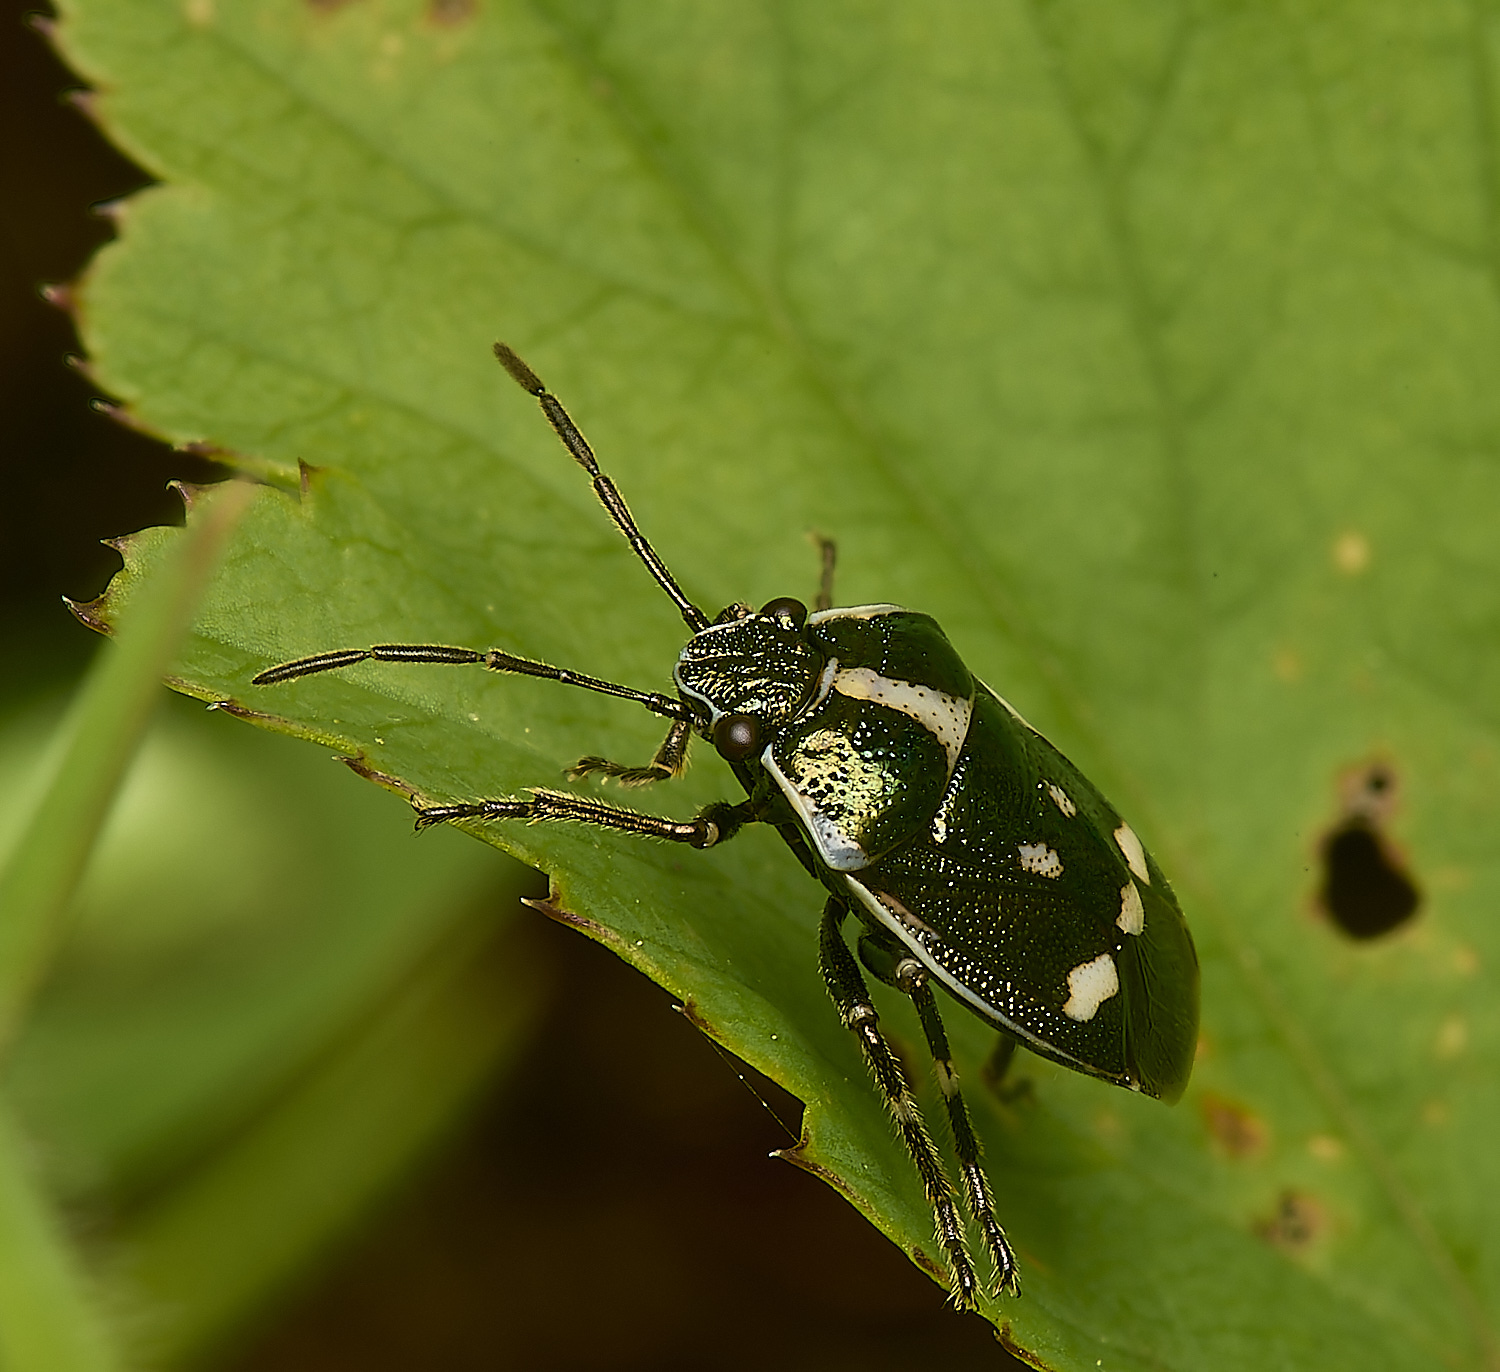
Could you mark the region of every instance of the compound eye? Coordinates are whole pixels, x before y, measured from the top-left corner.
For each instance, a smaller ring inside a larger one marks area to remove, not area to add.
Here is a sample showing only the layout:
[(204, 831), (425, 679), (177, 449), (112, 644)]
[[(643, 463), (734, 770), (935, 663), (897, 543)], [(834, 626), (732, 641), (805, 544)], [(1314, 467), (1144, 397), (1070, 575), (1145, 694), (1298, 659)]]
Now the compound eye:
[(762, 616), (771, 617), (790, 623), (791, 627), (800, 629), (806, 622), (808, 615), (807, 607), (799, 600), (789, 597), (776, 598), (763, 606), (760, 612)]
[(760, 749), (760, 722), (752, 716), (741, 714), (729, 714), (720, 717), (713, 729), (713, 743), (720, 755), (728, 761), (738, 761), (744, 759)]

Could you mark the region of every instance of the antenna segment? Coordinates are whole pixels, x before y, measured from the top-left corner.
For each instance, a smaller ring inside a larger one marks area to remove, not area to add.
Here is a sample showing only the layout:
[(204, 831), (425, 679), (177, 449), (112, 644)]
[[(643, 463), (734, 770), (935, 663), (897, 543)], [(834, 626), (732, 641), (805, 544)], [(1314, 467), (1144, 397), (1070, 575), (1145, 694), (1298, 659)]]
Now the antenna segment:
[(647, 570), (678, 608), (688, 627), (696, 633), (710, 626), (709, 618), (687, 598), (663, 562), (638, 528), (623, 498), (611, 479), (602, 473), (591, 448), (560, 402), (520, 357), (506, 344), (497, 341), (493, 347), (496, 358), (518, 385), (536, 398), (557, 435), (573, 457), (589, 475), (594, 492)]

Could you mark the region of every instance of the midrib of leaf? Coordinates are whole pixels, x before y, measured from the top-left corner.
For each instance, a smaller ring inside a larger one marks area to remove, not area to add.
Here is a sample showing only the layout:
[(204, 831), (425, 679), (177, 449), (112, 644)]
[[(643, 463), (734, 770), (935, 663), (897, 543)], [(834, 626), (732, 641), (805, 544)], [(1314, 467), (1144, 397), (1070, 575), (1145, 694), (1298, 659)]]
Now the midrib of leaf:
[[(941, 504), (927, 487), (906, 475), (893, 444), (813, 345), (808, 330), (777, 286), (760, 282), (740, 266), (728, 244), (729, 237), (701, 196), (694, 194), (688, 177), (655, 150), (644, 115), (627, 108), (634, 85), (628, 74), (601, 65), (577, 40), (532, 1), (530, 11), (556, 38), (557, 49), (577, 70), (575, 89), (610, 121), (650, 177), (763, 325), (763, 332), (781, 342), (822, 404), (848, 435), (865, 462), (909, 511), (919, 516), (934, 545), (945, 549), (974, 587), (998, 635), (1023, 645), (1049, 690), (1056, 713), (1090, 741), (1100, 758), (1109, 758), (1117, 776), (1127, 775), (1097, 732), (1085, 726), (1082, 700), (1032, 619), (1013, 605), (999, 570), (972, 550), (969, 539), (951, 537)], [(604, 87), (617, 97), (606, 101), (599, 96)], [(787, 189), (782, 196), (783, 206), (793, 197)], [(790, 171), (783, 167), (784, 181), (791, 183)]]
[[(972, 552), (968, 540), (951, 538), (939, 504), (924, 486), (905, 477), (892, 444), (842, 386), (778, 291), (759, 283), (737, 263), (713, 214), (689, 190), (687, 179), (654, 152), (642, 119), (626, 115), (624, 98), (603, 100), (596, 84), (584, 78), (575, 82), (575, 92), (602, 112), (635, 154), (640, 167), (676, 208), (681, 222), (697, 238), (768, 336), (778, 339), (798, 364), (811, 389), (851, 437), (869, 465), (908, 509), (920, 515), (936, 546), (945, 547), (973, 586), (999, 634), (1023, 646), (1048, 688), (1056, 715), (1089, 741), (1096, 754), (1122, 780), (1118, 789), (1130, 794), (1129, 775), (1106, 740), (1086, 724), (1082, 698), (1029, 615), (1012, 606), (997, 569)], [(612, 277), (597, 267), (545, 246), (455, 197), (451, 188), (424, 176), (394, 151), (374, 141), (334, 109), (216, 23), (203, 36), (291, 97), (376, 162), (397, 171), (462, 222), (483, 227), (497, 238), (621, 292), (695, 319), (720, 319), (639, 283)], [(568, 33), (532, 4), (533, 17), (557, 39), (557, 49), (582, 77), (607, 76), (618, 96), (633, 87), (626, 75), (598, 64)], [(343, 378), (332, 378), (349, 393), (371, 395), (378, 403), (411, 413), (445, 431), (460, 433), (501, 458), (490, 439), (460, 429), (409, 403), (362, 390)], [(225, 340), (223, 347), (290, 366), (294, 364), (274, 353)], [(299, 358), (294, 370), (324, 376)], [(1145, 797), (1132, 796), (1132, 809), (1146, 811)], [(200, 321), (185, 321), (196, 333), (205, 334)]]

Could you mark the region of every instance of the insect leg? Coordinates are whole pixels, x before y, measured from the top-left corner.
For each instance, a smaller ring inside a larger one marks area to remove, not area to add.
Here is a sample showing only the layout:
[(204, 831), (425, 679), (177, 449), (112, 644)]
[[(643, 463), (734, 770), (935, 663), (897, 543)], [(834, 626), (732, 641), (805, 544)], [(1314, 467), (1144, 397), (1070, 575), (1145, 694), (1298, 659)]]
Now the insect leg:
[(676, 720), (649, 766), (633, 767), (613, 762), (601, 757), (592, 755), (583, 757), (565, 773), (570, 780), (578, 780), (590, 774), (598, 774), (615, 779), (623, 786), (632, 787), (680, 777), (685, 767), (687, 750), (691, 735), (691, 724), (685, 720)]
[(933, 1058), (935, 1071), (949, 1117), (969, 1211), (981, 1229), (993, 1263), (996, 1296), (1008, 1290), (1012, 1295), (1020, 1295), (1017, 1263), (994, 1212), (990, 1185), (980, 1163), (980, 1148), (953, 1066), (946, 1034), (924, 967), (913, 958), (906, 958), (895, 968), (899, 987), (910, 996), (916, 1008)]
[(439, 823), (468, 819), (492, 820), (521, 818), (530, 822), (571, 821), (707, 848), (730, 839), (746, 824), (757, 820), (751, 801), (733, 805), (723, 802), (708, 805), (694, 820), (684, 822), (628, 810), (564, 792), (535, 789), (527, 800), (489, 800), (417, 807), (416, 827), (420, 830)]
[(846, 1026), (855, 1033), (867, 1064), (893, 1116), (902, 1139), (916, 1167), (935, 1216), (937, 1236), (948, 1257), (954, 1304), (963, 1309), (975, 1309), (979, 1283), (967, 1250), (963, 1228), (954, 1202), (951, 1184), (899, 1064), (879, 1030), (877, 1013), (870, 1001), (864, 979), (841, 931), (848, 908), (834, 896), (825, 905), (820, 931), (820, 963), (825, 982)]
[[(644, 692), (495, 649), (483, 650), (432, 644), (381, 644), (366, 648), (328, 651), (274, 666), (252, 678), (255, 685), (273, 685), (370, 660), (408, 664), (480, 665), (492, 671), (538, 677), (633, 701), (654, 713), (679, 721), (691, 721), (690, 711), (680, 700), (657, 693)], [(681, 736), (685, 747), (687, 730)]]
[(981, 1081), (1000, 1101), (1008, 1105), (1032, 1101), (1034, 1092), (1031, 1080), (1025, 1076), (1011, 1081), (1009, 1074), (1016, 1053), (1020, 1045), (1018, 1040), (1001, 1031), (992, 1050), (980, 1071)]
[(1019, 1045), (1017, 1040), (1008, 1034), (1001, 1033), (997, 1035), (995, 1044), (981, 1071), (984, 1082), (993, 1091), (1000, 1092), (1006, 1088), (1006, 1079), (1012, 1066), (1016, 1051)]
[(961, 1171), (966, 1202), (970, 1212), (984, 1234), (996, 1274), (995, 1289), (997, 1295), (1007, 1290), (1019, 1295), (1017, 1264), (994, 1214), (990, 1186), (980, 1164), (980, 1147), (954, 1071), (946, 1033), (929, 983), (927, 969), (901, 945), (883, 933), (862, 933), (858, 944), (859, 958), (875, 977), (913, 999), (933, 1059), (935, 1076), (941, 1089)]
[(820, 586), (814, 608), (818, 611), (830, 609), (833, 605), (833, 587), (836, 557), (836, 545), (834, 540), (818, 535), (816, 539), (820, 553)]

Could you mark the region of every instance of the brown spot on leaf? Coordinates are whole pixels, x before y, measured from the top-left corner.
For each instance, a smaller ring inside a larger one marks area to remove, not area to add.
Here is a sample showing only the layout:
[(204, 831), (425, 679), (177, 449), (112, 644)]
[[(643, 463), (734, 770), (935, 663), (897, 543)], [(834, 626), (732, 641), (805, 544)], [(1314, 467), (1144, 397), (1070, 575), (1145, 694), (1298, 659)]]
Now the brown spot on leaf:
[[(256, 710), (232, 699), (221, 699), (210, 702), (207, 708), (246, 721), (266, 725), (279, 725), (290, 726), (290, 722), (284, 717), (267, 712)], [(180, 678), (170, 676), (165, 678), (166, 684), (174, 689), (179, 689), (191, 694), (190, 684)]]
[(1201, 1102), (1202, 1114), (1210, 1134), (1217, 1146), (1230, 1158), (1241, 1159), (1257, 1156), (1265, 1151), (1270, 1133), (1263, 1120), (1245, 1107), (1213, 1093), (1206, 1093)]
[(557, 922), (580, 931), (596, 941), (613, 948), (622, 955), (626, 944), (615, 931), (600, 923), (568, 909), (562, 904), (560, 892), (555, 882), (549, 881), (549, 892), (545, 898), (523, 898), (522, 903), (535, 909)]
[(324, 467), (311, 464), (299, 457), (298, 462), (298, 471), (299, 475), (298, 486), (299, 496), (305, 500), (310, 493), (313, 481), (317, 475), (324, 471)]
[(1283, 1190), (1271, 1215), (1255, 1224), (1254, 1230), (1258, 1237), (1287, 1252), (1298, 1255), (1306, 1252), (1328, 1229), (1328, 1218), (1325, 1208), (1311, 1195), (1288, 1188)]
[(721, 1037), (708, 1019), (704, 1017), (694, 1001), (690, 998), (684, 998), (676, 1008), (685, 1018), (707, 1037), (716, 1039)]
[(401, 795), (415, 806), (419, 803), (420, 795), (416, 787), (401, 779), (374, 768), (362, 754), (353, 756), (343, 756), (338, 759), (358, 775), (394, 793)]
[[(839, 1174), (826, 1167), (812, 1161), (804, 1154), (809, 1142), (805, 1132), (798, 1143), (789, 1148), (774, 1150), (770, 1156), (786, 1161), (823, 1181), (842, 1195), (864, 1213), (868, 1213), (862, 1201)], [(939, 1279), (944, 1280), (943, 1274), (939, 1273)]]
[(914, 1263), (940, 1284), (946, 1285), (948, 1280), (948, 1274), (941, 1264), (919, 1246), (914, 1245), (909, 1251), (909, 1255)]
[(1420, 894), (1385, 827), (1397, 808), (1399, 790), (1397, 773), (1387, 762), (1375, 761), (1349, 769), (1339, 779), (1340, 817), (1327, 832), (1319, 849), (1324, 872), (1318, 903), (1340, 929), (1354, 939), (1371, 939), (1390, 932), (1407, 922), (1420, 905)]
[(474, 18), (478, 8), (477, 0), (428, 0), (427, 15), (429, 22), (442, 27), (454, 27), (468, 22)]
[(1014, 1338), (1010, 1322), (1004, 1321), (995, 1330), (995, 1338), (1010, 1355), (1039, 1372), (1056, 1372), (1054, 1366), (1041, 1359), (1035, 1354), (1019, 1345)]

